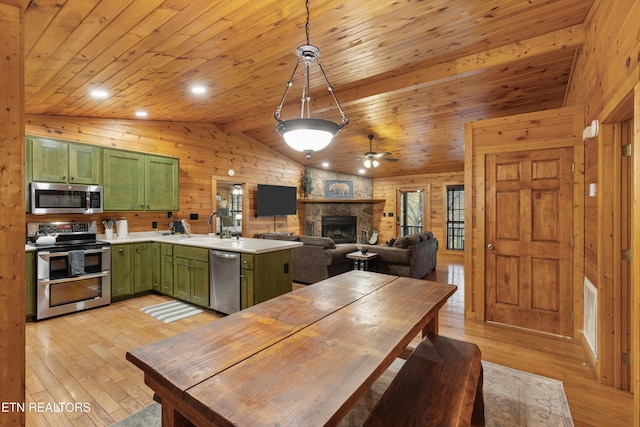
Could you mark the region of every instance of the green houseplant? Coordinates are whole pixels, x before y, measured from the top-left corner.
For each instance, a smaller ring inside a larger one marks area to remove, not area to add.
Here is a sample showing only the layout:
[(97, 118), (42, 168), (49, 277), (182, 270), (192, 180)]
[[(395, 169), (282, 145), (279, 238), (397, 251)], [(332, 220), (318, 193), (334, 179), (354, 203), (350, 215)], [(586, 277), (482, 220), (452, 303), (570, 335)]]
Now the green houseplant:
[(312, 192), (313, 188), (313, 177), (312, 177), (310, 172), (305, 168), (302, 174), (301, 179), (301, 186), (303, 190), (304, 196), (305, 198), (309, 196)]

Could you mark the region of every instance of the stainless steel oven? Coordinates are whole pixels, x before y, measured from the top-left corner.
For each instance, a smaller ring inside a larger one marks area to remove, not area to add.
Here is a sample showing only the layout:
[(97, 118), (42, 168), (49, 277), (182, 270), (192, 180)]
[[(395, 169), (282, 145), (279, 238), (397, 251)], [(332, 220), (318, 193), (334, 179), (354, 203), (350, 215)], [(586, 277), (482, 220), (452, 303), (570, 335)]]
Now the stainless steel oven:
[(37, 273), (36, 292), (36, 320), (106, 305), (111, 302), (111, 278), (110, 274), (111, 250), (109, 243), (96, 241), (95, 222), (90, 223), (28, 223), (28, 237), (37, 240), (38, 234), (56, 235), (56, 243), (43, 246), (36, 246)]

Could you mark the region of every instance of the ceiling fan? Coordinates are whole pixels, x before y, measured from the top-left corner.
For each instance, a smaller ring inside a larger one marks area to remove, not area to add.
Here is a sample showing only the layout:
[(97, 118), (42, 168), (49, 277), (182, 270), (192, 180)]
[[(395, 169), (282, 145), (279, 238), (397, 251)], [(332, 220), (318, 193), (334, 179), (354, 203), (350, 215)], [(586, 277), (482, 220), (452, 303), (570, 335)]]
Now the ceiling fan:
[(367, 168), (376, 167), (380, 164), (379, 160), (383, 160), (395, 162), (399, 161), (399, 159), (390, 157), (391, 153), (389, 152), (385, 152), (379, 153), (372, 151), (372, 141), (375, 135), (369, 134), (368, 137), (370, 145), (369, 151), (364, 153), (363, 157), (364, 159), (364, 166)]

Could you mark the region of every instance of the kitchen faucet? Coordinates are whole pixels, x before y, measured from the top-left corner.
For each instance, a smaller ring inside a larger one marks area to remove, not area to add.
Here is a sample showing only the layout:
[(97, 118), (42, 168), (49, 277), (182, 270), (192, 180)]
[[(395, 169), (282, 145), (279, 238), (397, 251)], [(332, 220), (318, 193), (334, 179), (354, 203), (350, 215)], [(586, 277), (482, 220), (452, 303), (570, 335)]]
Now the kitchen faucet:
[[(211, 213), (208, 218), (207, 225), (212, 225), (212, 222), (213, 216), (217, 214), (215, 211)], [(223, 236), (223, 226), (222, 221), (220, 221), (220, 225), (219, 236), (221, 239)], [(214, 229), (215, 231), (215, 226)]]

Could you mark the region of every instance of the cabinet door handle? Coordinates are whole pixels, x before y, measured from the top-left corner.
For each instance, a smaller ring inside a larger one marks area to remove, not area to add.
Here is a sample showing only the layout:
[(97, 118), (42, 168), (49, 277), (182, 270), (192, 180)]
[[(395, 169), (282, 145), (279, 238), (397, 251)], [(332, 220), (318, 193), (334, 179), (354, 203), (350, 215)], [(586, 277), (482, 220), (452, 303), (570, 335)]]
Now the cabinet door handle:
[(118, 252), (122, 254), (123, 252), (124, 254), (124, 250), (123, 249), (119, 249)]

